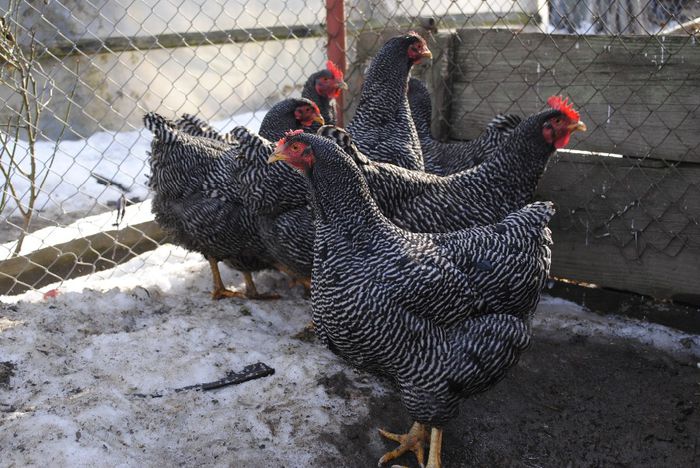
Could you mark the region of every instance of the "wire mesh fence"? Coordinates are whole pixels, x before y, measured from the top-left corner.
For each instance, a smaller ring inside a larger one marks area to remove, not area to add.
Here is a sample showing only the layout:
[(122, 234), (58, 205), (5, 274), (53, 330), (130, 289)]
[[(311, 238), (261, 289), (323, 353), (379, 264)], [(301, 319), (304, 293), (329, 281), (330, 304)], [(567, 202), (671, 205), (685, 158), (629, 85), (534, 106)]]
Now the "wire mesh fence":
[[(397, 2), (381, 0), (360, 0), (345, 2), (347, 81), (350, 87), (342, 99), (346, 124), (352, 117), (366, 66), (386, 38), (412, 28), (428, 38), (435, 60), (413, 72), (428, 82), (433, 94), (433, 134), (441, 140), (475, 138), (492, 116), (504, 112), (526, 115), (541, 109), (550, 93), (570, 95), (592, 131), (576, 140), (572, 153), (561, 152), (548, 168), (539, 193), (560, 203), (554, 273), (559, 276), (678, 300), (695, 300), (690, 292), (698, 288), (700, 240), (698, 224), (700, 197), (698, 122), (700, 61), (696, 42), (700, 2), (687, 0), (630, 0), (602, 1), (558, 0)], [(286, 97), (299, 94), (308, 75), (323, 68), (329, 51), (327, 24), (332, 25), (333, 3), (278, 0), (231, 2), (221, 0), (77, 1), (36, 2), (13, 0), (3, 3), (0, 127), (3, 178), (0, 260), (3, 264), (0, 294), (15, 293), (112, 265), (168, 241), (152, 224), (147, 201), (147, 152), (151, 135), (142, 128), (141, 115), (151, 110), (172, 118), (184, 113), (197, 114), (223, 132), (241, 124), (256, 130), (268, 107)], [(611, 258), (619, 259), (619, 268), (610, 268)]]

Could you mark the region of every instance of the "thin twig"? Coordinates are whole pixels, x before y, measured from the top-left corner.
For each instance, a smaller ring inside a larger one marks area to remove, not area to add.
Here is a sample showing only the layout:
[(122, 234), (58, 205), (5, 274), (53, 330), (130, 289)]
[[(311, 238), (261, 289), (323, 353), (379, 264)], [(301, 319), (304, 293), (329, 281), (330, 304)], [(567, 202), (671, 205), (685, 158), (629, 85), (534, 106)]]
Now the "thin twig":
[[(174, 389), (172, 392), (177, 393), (189, 390), (196, 390), (207, 391), (221, 388), (225, 386), (240, 384), (252, 380), (272, 375), (276, 372), (274, 369), (261, 362), (258, 362), (254, 364), (246, 366), (242, 371), (236, 372), (230, 371), (225, 378), (212, 382), (197, 384)], [(142, 398), (161, 398), (165, 393), (144, 394), (142, 393), (135, 393), (131, 396)]]

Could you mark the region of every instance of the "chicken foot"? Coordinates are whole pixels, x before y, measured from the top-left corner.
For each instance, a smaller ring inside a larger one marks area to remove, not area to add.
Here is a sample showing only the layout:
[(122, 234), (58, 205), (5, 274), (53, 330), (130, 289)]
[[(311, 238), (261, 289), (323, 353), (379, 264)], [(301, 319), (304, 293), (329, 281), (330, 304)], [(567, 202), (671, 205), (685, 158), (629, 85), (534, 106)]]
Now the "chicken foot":
[(233, 291), (226, 289), (223, 283), (218, 265), (218, 261), (212, 257), (207, 257), (212, 274), (214, 286), (212, 293), (212, 299), (216, 300), (229, 297), (245, 298), (245, 294), (238, 291)]
[(266, 300), (267, 299), (280, 299), (279, 295), (271, 293), (258, 293), (252, 278), (252, 274), (249, 272), (243, 272), (244, 278), (246, 285), (246, 289), (245, 293), (238, 291), (232, 291), (226, 288), (223, 283), (218, 265), (218, 261), (212, 257), (208, 257), (208, 259), (213, 278), (214, 288), (212, 292), (212, 299), (216, 300), (224, 298), (237, 297), (237, 298)]
[[(420, 466), (423, 466), (424, 454), (424, 443), (428, 441), (428, 433), (424, 425), (415, 421), (411, 428), (407, 434), (395, 434), (379, 429), (379, 432), (381, 436), (399, 443), (399, 447), (383, 455), (377, 465), (380, 466), (400, 456), (409, 451), (414, 453)], [(434, 468), (439, 468), (439, 465), (434, 465)]]
[(280, 299), (280, 295), (273, 293), (258, 293), (252, 277), (252, 273), (248, 272), (243, 272), (244, 278), (246, 285), (246, 291), (245, 295), (248, 299), (267, 300)]

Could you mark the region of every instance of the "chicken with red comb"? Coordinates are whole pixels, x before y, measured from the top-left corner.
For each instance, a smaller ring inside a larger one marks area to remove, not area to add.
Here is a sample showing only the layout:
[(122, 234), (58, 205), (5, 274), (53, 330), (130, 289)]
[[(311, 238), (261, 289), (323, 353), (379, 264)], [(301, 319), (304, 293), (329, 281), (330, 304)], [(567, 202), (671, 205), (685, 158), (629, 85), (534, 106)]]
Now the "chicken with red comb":
[(361, 151), (374, 161), (385, 162), (416, 170), (424, 170), (424, 164), (420, 141), (411, 113), (407, 96), (408, 82), (411, 69), (415, 64), (432, 57), (426, 41), (414, 31), (390, 39), (383, 45), (372, 60), (366, 72), (358, 107), (352, 120), (347, 128)]
[(569, 143), (571, 134), (575, 131), (586, 131), (586, 125), (580, 121), (580, 114), (573, 107), (573, 103), (569, 102), (568, 99), (561, 96), (552, 96), (548, 98), (547, 103), (553, 110), (561, 112), (560, 114), (550, 119), (545, 125), (543, 131), (543, 136), (548, 143), (553, 144), (555, 148), (559, 149), (564, 147)]
[(318, 71), (310, 76), (307, 80), (302, 91), (302, 97), (310, 100), (317, 104), (326, 123), (331, 124), (335, 124), (338, 112), (335, 99), (339, 97), (342, 91), (348, 88), (344, 80), (344, 76), (343, 72), (336, 64), (329, 60), (326, 63), (326, 69)]

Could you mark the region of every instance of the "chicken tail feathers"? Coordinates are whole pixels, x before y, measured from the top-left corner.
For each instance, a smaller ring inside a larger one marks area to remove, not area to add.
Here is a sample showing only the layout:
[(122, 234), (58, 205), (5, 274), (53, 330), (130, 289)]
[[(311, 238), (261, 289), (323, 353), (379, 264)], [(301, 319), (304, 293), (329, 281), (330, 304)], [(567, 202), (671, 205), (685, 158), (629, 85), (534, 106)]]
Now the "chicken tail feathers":
[(174, 126), (179, 130), (192, 136), (208, 138), (232, 145), (236, 143), (235, 137), (230, 133), (224, 134), (213, 128), (209, 123), (195, 115), (184, 113), (181, 117), (174, 122)]
[(164, 117), (154, 112), (148, 112), (143, 118), (144, 126), (154, 134), (159, 139), (165, 143), (172, 143), (177, 140), (178, 132), (173, 122), (168, 120)]
[(251, 131), (244, 126), (236, 126), (230, 133), (231, 138), (238, 142), (240, 146), (240, 151), (239, 158), (266, 163), (267, 158), (274, 150), (274, 143), (256, 133)]
[(547, 242), (544, 243), (547, 245), (551, 244), (551, 231), (546, 227), (556, 211), (553, 202), (549, 201), (544, 202), (541, 201), (532, 203), (517, 211), (508, 215), (503, 221), (495, 226), (497, 232), (506, 230), (515, 238), (530, 238), (543, 236)]

